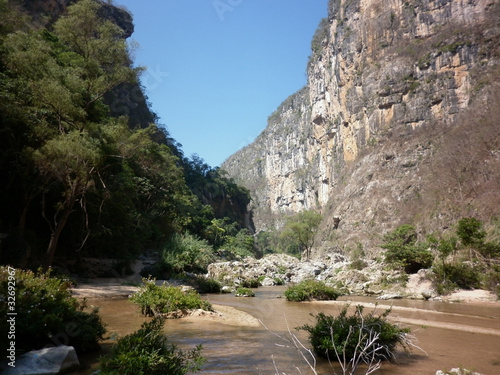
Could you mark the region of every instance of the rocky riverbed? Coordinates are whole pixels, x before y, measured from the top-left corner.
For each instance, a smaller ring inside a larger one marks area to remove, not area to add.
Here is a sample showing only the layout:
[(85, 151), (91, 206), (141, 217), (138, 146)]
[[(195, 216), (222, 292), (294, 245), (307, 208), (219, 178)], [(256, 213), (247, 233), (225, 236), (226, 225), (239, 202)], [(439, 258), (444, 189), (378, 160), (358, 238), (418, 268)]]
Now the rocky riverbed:
[(354, 268), (353, 263), (345, 258), (342, 254), (332, 253), (321, 260), (301, 261), (294, 257), (284, 254), (272, 254), (260, 259), (256, 259), (249, 257), (239, 261), (229, 261), (213, 263), (208, 268), (208, 276), (219, 280), (228, 285), (239, 285), (252, 280), (258, 280), (261, 286), (269, 286), (293, 283), (312, 278), (325, 282), (339, 289), (346, 294), (376, 296), (380, 299), (397, 299), (402, 298), (423, 299), (494, 303), (497, 299), (494, 293), (482, 290), (466, 291), (459, 291), (447, 296), (439, 296), (431, 279), (431, 270), (421, 270), (415, 274), (407, 276), (396, 270), (388, 270), (375, 260), (367, 260), (363, 262), (364, 267)]

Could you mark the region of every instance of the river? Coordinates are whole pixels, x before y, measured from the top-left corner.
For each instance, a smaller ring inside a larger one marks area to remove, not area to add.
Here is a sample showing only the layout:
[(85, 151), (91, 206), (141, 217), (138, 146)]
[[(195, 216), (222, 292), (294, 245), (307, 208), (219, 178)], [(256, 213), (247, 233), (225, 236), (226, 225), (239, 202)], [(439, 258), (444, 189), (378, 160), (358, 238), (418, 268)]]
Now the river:
[[(338, 301), (297, 303), (287, 301), (283, 298), (276, 298), (282, 294), (284, 287), (257, 288), (255, 298), (238, 298), (233, 295), (208, 295), (204, 297), (214, 304), (231, 306), (250, 314), (263, 323), (258, 327), (228, 325), (201, 319), (193, 321), (180, 320), (168, 320), (165, 326), (167, 336), (171, 342), (187, 349), (199, 344), (203, 344), (203, 355), (208, 359), (199, 374), (276, 374), (276, 367), (280, 374), (313, 374), (293, 345), (282, 337), (289, 337), (288, 328), (304, 344), (308, 347), (307, 332), (296, 331), (294, 327), (314, 323), (314, 319), (310, 314), (321, 312), (332, 315), (337, 314), (345, 303), (366, 305), (365, 311), (372, 311), (377, 300), (366, 297), (341, 297)], [(448, 371), (452, 368), (461, 366), (488, 375), (500, 375), (500, 304), (487, 305), (409, 300), (379, 301), (377, 311), (381, 312), (392, 305), (391, 320), (405, 327), (410, 327), (422, 350), (414, 349), (410, 357), (402, 353), (397, 357), (398, 363), (383, 362), (380, 370), (376, 374), (385, 375), (434, 374), (438, 370)], [(137, 308), (125, 299), (98, 299), (88, 301), (98, 307), (111, 337), (126, 335), (138, 329), (145, 318), (139, 315)], [(318, 374), (333, 374), (334, 370), (326, 360), (318, 360), (316, 367)], [(82, 360), (95, 366), (96, 358), (92, 356)], [(111, 345), (109, 341), (103, 345), (106, 350)], [(81, 374), (89, 374), (83, 370)], [(343, 373), (336, 368), (337, 373)]]

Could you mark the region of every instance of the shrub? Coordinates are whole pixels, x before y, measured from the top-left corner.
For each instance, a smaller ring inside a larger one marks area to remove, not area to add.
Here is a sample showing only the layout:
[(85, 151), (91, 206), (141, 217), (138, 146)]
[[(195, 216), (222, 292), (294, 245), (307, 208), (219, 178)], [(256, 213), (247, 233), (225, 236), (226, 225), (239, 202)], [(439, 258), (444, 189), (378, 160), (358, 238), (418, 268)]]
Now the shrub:
[(308, 300), (335, 300), (341, 295), (334, 288), (327, 286), (324, 282), (313, 280), (305, 280), (297, 284), (291, 286), (283, 293), (288, 301), (296, 301), (298, 302)]
[(213, 248), (209, 245), (207, 241), (199, 239), (189, 234), (180, 235), (175, 233), (166, 244), (161, 256), (157, 269), (156, 274), (167, 276), (185, 272), (206, 273), (208, 265), (214, 262), (216, 258), (214, 254)]
[(239, 287), (236, 289), (235, 296), (240, 297), (255, 297), (255, 294), (251, 289), (243, 287)]
[(500, 265), (493, 265), (490, 270), (487, 271), (483, 276), (483, 281), (487, 288), (492, 291), (496, 293), (497, 296), (500, 300)]
[(171, 286), (167, 284), (158, 286), (155, 279), (143, 279), (143, 284), (138, 292), (137, 292), (130, 297), (131, 302), (139, 305), (142, 313), (147, 316), (155, 316), (181, 310), (186, 310), (201, 309), (209, 311), (213, 311), (211, 304), (207, 301), (203, 300), (195, 290), (182, 291), (180, 287)]
[[(347, 312), (349, 305), (345, 305), (338, 316), (331, 316), (320, 313), (315, 316), (316, 322), (314, 326), (307, 325), (297, 328), (309, 332), (309, 339), (314, 351), (320, 356), (334, 360), (338, 358), (336, 353), (348, 360), (352, 359), (355, 354), (360, 355), (364, 354), (357, 352), (359, 345), (365, 346), (367, 341), (377, 336), (376, 343), (375, 359), (390, 359), (394, 357), (394, 352), (395, 348), (398, 344), (408, 351), (410, 343), (407, 335), (411, 331), (408, 329), (403, 329), (387, 321), (387, 317), (391, 309), (385, 311), (382, 315), (376, 316), (373, 312), (367, 315), (363, 315), (363, 306), (356, 306), (356, 312), (352, 315), (347, 317)], [(370, 362), (373, 358), (366, 358), (366, 363)]]
[(259, 284), (260, 283), (258, 278), (246, 278), (241, 282), (241, 286), (245, 288), (258, 288)]
[(255, 257), (259, 254), (256, 254), (256, 248), (254, 238), (248, 229), (242, 229), (234, 236), (228, 236), (224, 245), (224, 249), (235, 255), (236, 257), (240, 257), (242, 258), (250, 256)]
[(410, 225), (402, 225), (384, 236), (384, 243), (380, 246), (385, 249), (386, 249), (385, 260), (390, 265), (401, 267), (408, 273), (414, 273), (423, 268), (428, 268), (432, 265), (433, 259), (432, 253), (427, 249), (428, 245), (424, 243), (417, 243), (417, 234), (414, 227)]
[(436, 280), (438, 283), (438, 292), (445, 293), (455, 288), (472, 289), (481, 287), (480, 272), (474, 268), (474, 266), (468, 263), (461, 262), (459, 263), (439, 264), (434, 266), (433, 271), (436, 276)]
[(158, 375), (168, 374), (177, 375), (181, 375), (199, 370), (205, 359), (201, 355), (202, 346), (200, 345), (188, 352), (185, 352), (179, 349), (174, 345), (169, 343), (163, 331), (164, 319), (157, 317), (151, 321), (143, 323), (139, 330), (118, 340), (118, 341), (113, 347), (110, 354), (103, 357), (100, 359), (101, 375), (135, 375), (139, 374)]
[(486, 232), (484, 231), (482, 222), (477, 219), (473, 218), (463, 218), (458, 222), (458, 226), (456, 232), (461, 241), (463, 245), (467, 246), (472, 245), (478, 245), (483, 243), (486, 236)]
[(200, 293), (220, 293), (222, 288), (221, 283), (213, 278), (207, 277), (203, 275), (193, 275), (188, 277), (188, 282)]
[[(70, 294), (69, 288), (71, 284), (67, 280), (51, 277), (51, 272), (41, 272), (35, 273), (31, 271), (16, 270), (14, 276), (12, 267), (10, 275), (14, 277), (15, 283), (16, 341), (16, 349), (23, 352), (41, 348), (49, 344), (74, 346), (77, 351), (84, 352), (93, 351), (99, 349), (99, 344), (105, 333), (105, 329), (96, 309), (89, 313), (82, 311), (86, 306), (85, 301), (79, 301)], [(9, 267), (0, 267), (0, 295), (6, 302), (9, 288)], [(7, 316), (8, 303), (1, 303), (0, 308), (0, 313), (3, 317)], [(8, 332), (7, 319), (1, 319), (0, 326), (0, 332)], [(8, 340), (2, 340), (1, 348), (6, 352)]]

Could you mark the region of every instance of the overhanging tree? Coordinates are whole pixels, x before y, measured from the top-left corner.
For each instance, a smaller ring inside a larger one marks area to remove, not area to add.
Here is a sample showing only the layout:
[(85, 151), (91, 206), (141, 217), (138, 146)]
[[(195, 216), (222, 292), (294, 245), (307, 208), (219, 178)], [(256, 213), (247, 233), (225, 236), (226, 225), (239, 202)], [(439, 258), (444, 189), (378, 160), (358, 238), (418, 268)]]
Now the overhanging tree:
[(127, 45), (119, 27), (99, 16), (100, 3), (93, 0), (83, 0), (67, 8), (68, 12), (53, 25), (54, 32), (33, 30), (10, 33), (4, 40), (5, 52), (4, 61), (9, 73), (8, 82), (18, 89), (17, 96), (11, 100), (22, 111), (25, 124), (25, 138), (17, 165), (24, 165), (23, 169), (30, 172), (19, 179), (31, 181), (33, 186), (26, 190), (23, 212), (27, 211), (28, 204), (39, 194), (42, 198), (42, 210), (50, 229), (50, 240), (48, 245), (46, 267), (51, 265), (61, 233), (78, 203), (85, 212), (87, 194), (100, 180), (99, 173), (103, 166), (103, 152), (101, 138), (102, 128), (108, 125), (108, 108), (103, 102), (104, 95), (119, 84), (136, 80), (138, 71), (131, 68)]

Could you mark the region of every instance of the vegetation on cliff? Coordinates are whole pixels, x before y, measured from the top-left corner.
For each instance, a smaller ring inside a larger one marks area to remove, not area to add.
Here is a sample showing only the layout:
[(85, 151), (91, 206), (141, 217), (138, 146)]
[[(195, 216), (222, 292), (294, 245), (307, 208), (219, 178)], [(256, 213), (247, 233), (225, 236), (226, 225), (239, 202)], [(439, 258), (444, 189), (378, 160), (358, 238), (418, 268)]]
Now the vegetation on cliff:
[(1, 262), (18, 265), (43, 264), (50, 267), (56, 257), (79, 259), (86, 256), (113, 257), (125, 260), (135, 257), (147, 248), (159, 248), (171, 235), (189, 233), (215, 244), (208, 229), (215, 220), (225, 220), (236, 228), (236, 232), (251, 222), (245, 222), (246, 207), (250, 199), (248, 191), (238, 186), (219, 169), (209, 167), (198, 157), (187, 158), (165, 129), (154, 123), (155, 115), (141, 103), (140, 115), (129, 108), (123, 113), (115, 109), (121, 105), (119, 93), (133, 88), (140, 92), (141, 100), (146, 101), (139, 84), (140, 68), (133, 68), (130, 53), (132, 48), (124, 39), (130, 33), (104, 17), (101, 8), (108, 5), (96, 0), (82, 0), (68, 7), (64, 14), (43, 26), (31, 20), (30, 15), (14, 2), (0, 1), (0, 156), (0, 204)]

